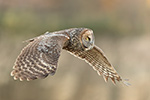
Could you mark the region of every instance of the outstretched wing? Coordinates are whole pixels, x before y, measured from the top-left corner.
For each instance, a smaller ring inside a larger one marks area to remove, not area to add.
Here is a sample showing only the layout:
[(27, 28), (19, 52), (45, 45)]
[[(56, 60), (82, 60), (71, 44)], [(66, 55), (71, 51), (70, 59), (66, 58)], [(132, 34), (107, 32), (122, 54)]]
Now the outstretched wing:
[(108, 81), (108, 78), (110, 78), (114, 84), (115, 82), (115, 80), (120, 81), (122, 81), (121, 77), (119, 76), (114, 68), (110, 63), (104, 54), (101, 49), (96, 46), (94, 46), (93, 49), (85, 51), (68, 51), (75, 56), (84, 60), (92, 66), (95, 71), (97, 71), (98, 74), (103, 76), (106, 82)]
[(13, 71), (11, 72), (11, 76), (15, 76), (14, 77), (15, 80), (20, 79), (21, 81), (24, 80), (32, 80), (40, 78), (44, 78), (48, 76), (49, 74), (53, 75), (55, 72), (57, 67), (57, 63), (60, 55), (61, 50), (64, 45), (64, 44), (69, 38), (69, 37), (63, 34), (46, 34), (48, 35), (43, 35), (36, 38), (32, 39), (33, 40), (28, 42), (31, 42), (25, 47), (23, 49), (20, 54), (16, 60), (16, 61), (13, 67)]

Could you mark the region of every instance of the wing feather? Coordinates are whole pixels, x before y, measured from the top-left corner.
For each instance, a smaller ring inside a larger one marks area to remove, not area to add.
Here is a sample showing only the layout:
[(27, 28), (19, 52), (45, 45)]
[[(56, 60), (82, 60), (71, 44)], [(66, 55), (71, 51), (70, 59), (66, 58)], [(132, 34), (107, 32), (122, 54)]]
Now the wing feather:
[(79, 51), (81, 50), (77, 51), (69, 51), (70, 53), (79, 58), (86, 61), (88, 64), (92, 66), (95, 71), (97, 71), (98, 74), (103, 76), (106, 82), (108, 81), (108, 78), (110, 78), (115, 85), (115, 81), (122, 81), (122, 79), (118, 74), (114, 68), (110, 63), (106, 57), (101, 49), (96, 46), (94, 46), (93, 49), (85, 51)]
[(36, 38), (30, 40), (33, 40), (28, 42), (30, 43), (25, 47), (22, 50), (20, 54), (16, 60), (16, 61), (13, 67), (13, 71), (11, 72), (11, 76), (15, 76), (14, 77), (15, 80), (20, 79), (21, 81), (26, 80), (32, 80), (40, 78), (44, 78), (48, 76), (49, 74), (53, 75), (55, 72), (57, 68), (57, 65), (61, 50), (64, 45), (64, 44), (69, 38), (69, 37), (63, 34), (50, 34), (46, 35), (42, 35)]

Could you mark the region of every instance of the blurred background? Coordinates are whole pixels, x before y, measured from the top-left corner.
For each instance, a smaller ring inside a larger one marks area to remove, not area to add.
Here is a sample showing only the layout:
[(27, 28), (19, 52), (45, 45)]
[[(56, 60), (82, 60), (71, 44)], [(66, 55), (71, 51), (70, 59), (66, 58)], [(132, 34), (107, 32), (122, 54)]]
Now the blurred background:
[[(0, 100), (101, 100), (150, 100), (150, 31), (150, 0), (0, 0)], [(129, 87), (124, 86), (118, 83), (115, 87), (110, 80), (106, 84), (102, 77), (98, 76), (96, 72), (87, 64), (85, 62), (78, 59), (69, 54), (65, 51), (63, 51), (59, 60), (58, 68), (57, 72), (54, 76), (50, 76), (45, 79), (28, 82), (24, 82), (14, 81), (10, 74), (11, 70), (16, 58), (22, 49), (26, 44), (21, 42), (28, 39), (42, 34), (49, 30), (50, 32), (68, 28), (72, 28), (73, 27), (85, 27), (93, 29), (96, 39), (96, 45), (100, 47), (105, 53), (120, 75), (124, 78), (130, 79), (131, 86)]]

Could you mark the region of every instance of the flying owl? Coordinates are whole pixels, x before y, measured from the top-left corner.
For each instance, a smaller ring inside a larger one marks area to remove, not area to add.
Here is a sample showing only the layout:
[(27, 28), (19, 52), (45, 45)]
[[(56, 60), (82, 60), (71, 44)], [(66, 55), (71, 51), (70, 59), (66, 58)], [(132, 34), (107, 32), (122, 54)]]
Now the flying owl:
[(60, 56), (60, 54), (62, 50), (63, 49), (67, 51), (74, 56), (86, 61), (89, 65), (93, 67), (93, 68), (98, 74), (103, 76), (106, 82), (107, 82), (109, 77), (115, 85), (116, 81), (123, 81), (114, 68), (110, 63), (106, 57), (101, 49), (94, 44), (95, 38), (92, 30), (87, 28), (70, 28), (72, 29), (67, 29), (59, 31), (53, 32), (47, 32), (43, 35), (27, 40), (30, 43), (25, 47), (23, 48), (15, 63), (13, 67), (13, 71), (11, 72), (11, 76), (13, 76), (15, 80), (20, 79), (20, 81), (26, 80), (28, 81), (47, 77), (50, 73), (50, 75), (54, 75), (56, 71), (57, 67), (58, 60)]

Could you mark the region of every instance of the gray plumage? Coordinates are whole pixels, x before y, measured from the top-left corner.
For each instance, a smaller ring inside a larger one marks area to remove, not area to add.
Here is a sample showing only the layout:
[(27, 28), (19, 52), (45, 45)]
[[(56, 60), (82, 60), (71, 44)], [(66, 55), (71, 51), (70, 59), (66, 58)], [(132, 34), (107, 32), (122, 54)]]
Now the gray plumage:
[(25, 47), (23, 49), (17, 59), (14, 65), (13, 70), (10, 75), (13, 76), (15, 80), (20, 79), (21, 81), (26, 80), (32, 80), (40, 78), (44, 78), (48, 76), (50, 73), (50, 75), (54, 75), (56, 71), (57, 67), (58, 60), (62, 49), (66, 50), (75, 56), (83, 60), (84, 60), (92, 66), (95, 71), (97, 71), (98, 74), (103, 76), (106, 82), (107, 81), (109, 77), (111, 79), (114, 84), (116, 80), (118, 81), (122, 81), (122, 79), (117, 73), (113, 66), (111, 65), (106, 57), (100, 48), (97, 47), (94, 43), (95, 40), (94, 35), (92, 30), (87, 28), (70, 28), (72, 29), (61, 30), (63, 31), (50, 32), (46, 32), (45, 34), (35, 38), (28, 40), (29, 44)]

